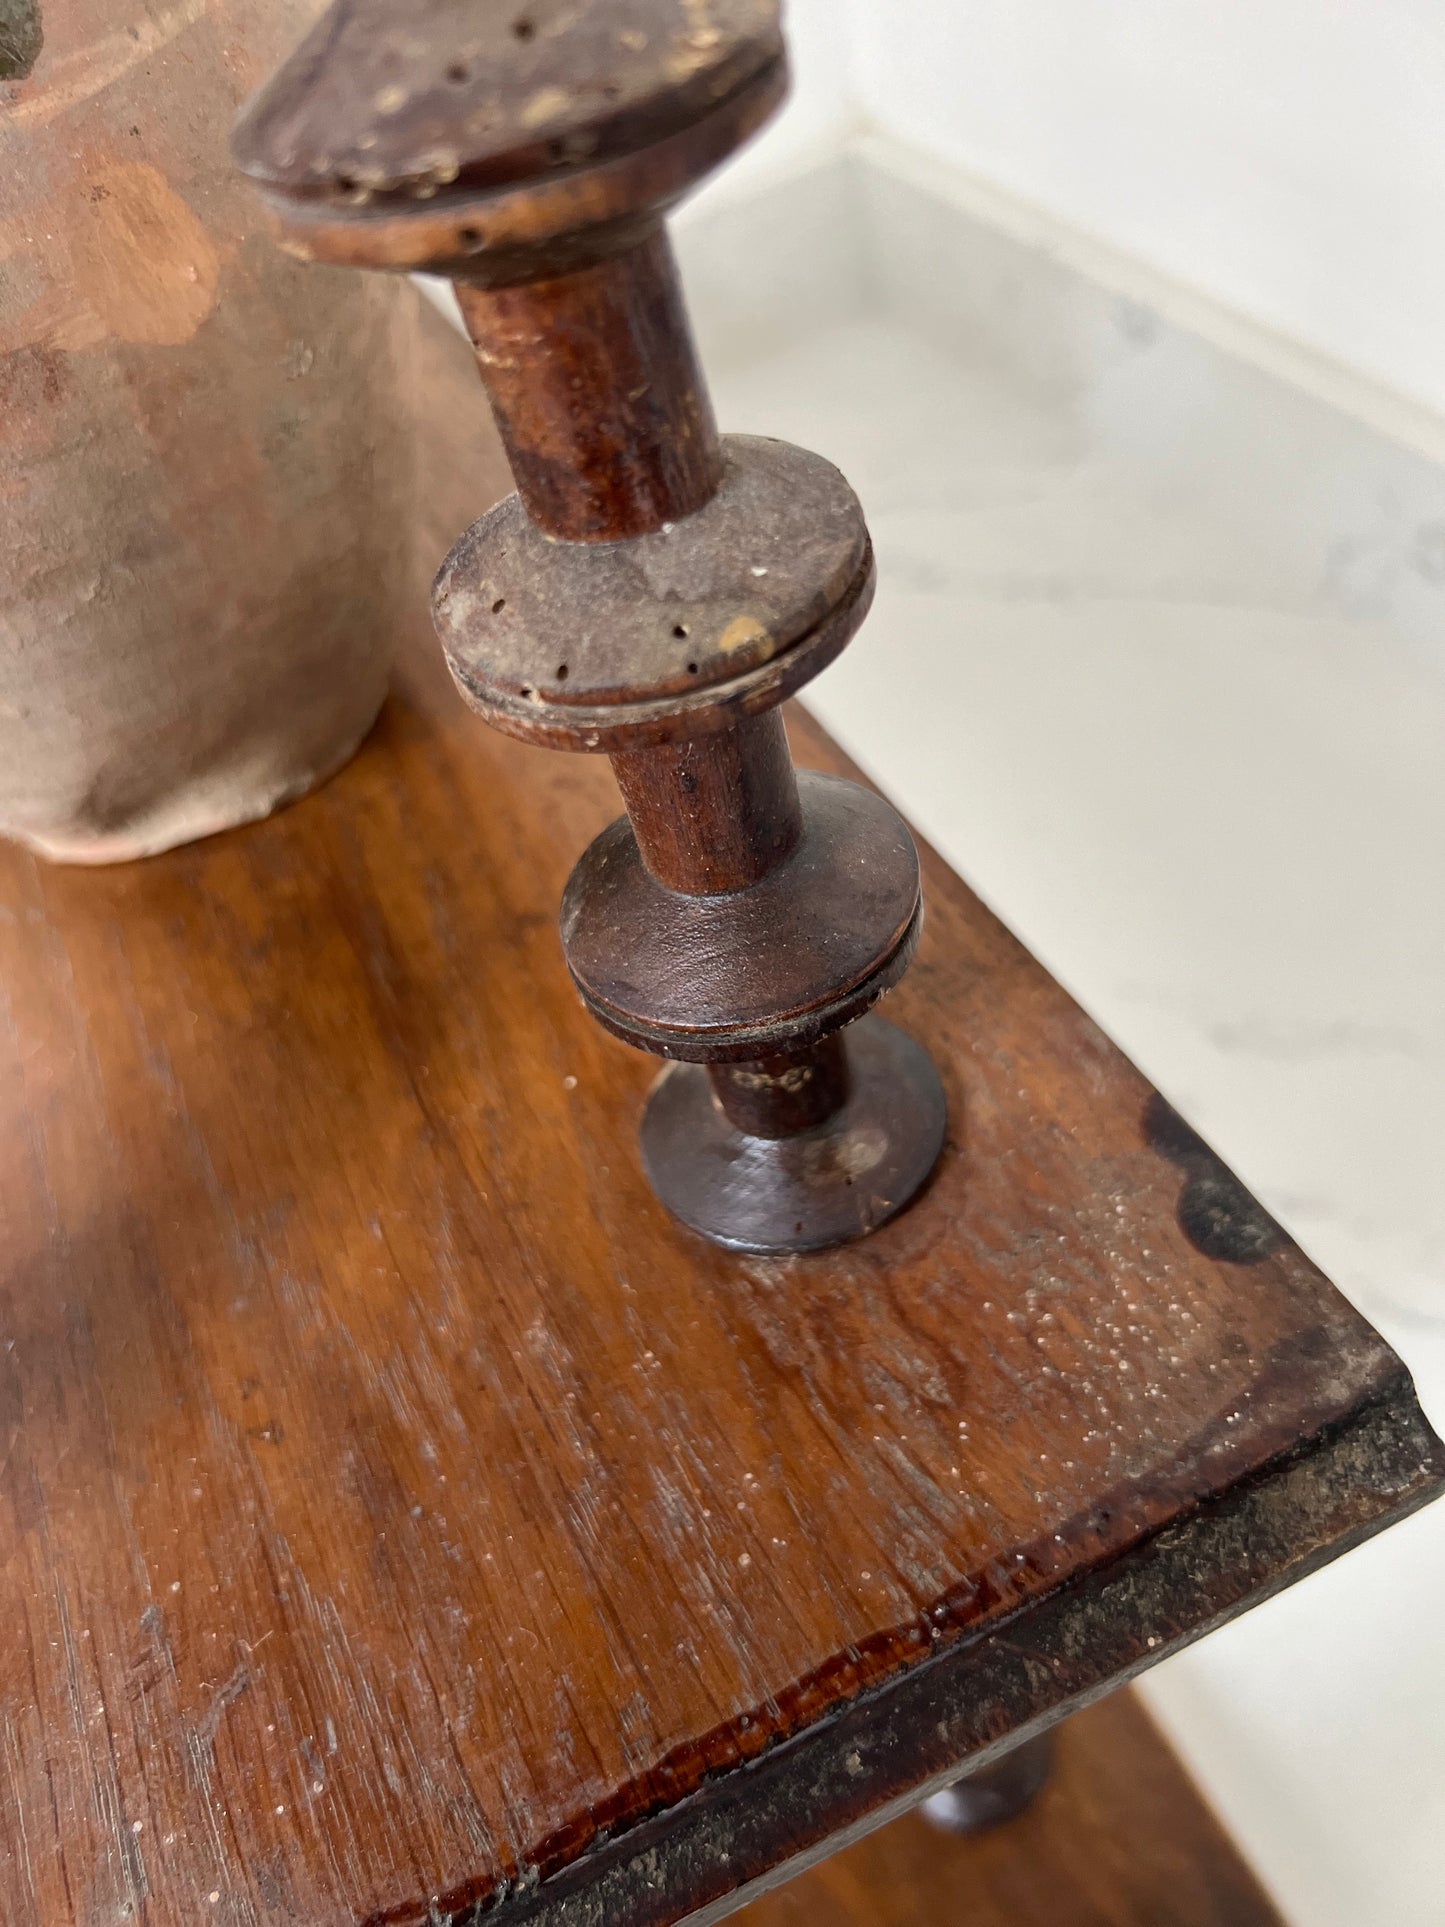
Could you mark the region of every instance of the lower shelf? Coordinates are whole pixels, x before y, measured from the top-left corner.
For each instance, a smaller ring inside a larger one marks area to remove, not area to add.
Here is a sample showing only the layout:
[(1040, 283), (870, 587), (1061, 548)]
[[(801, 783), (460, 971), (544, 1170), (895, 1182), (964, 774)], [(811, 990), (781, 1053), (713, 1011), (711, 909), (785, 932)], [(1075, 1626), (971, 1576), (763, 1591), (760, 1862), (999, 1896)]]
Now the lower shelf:
[(743, 1927), (1282, 1927), (1279, 1915), (1134, 1695), (1122, 1690), (1059, 1727), (1055, 1769), (1048, 1785), (1025, 1815), (971, 1840), (952, 1837), (913, 1812), (835, 1855), (733, 1917)]

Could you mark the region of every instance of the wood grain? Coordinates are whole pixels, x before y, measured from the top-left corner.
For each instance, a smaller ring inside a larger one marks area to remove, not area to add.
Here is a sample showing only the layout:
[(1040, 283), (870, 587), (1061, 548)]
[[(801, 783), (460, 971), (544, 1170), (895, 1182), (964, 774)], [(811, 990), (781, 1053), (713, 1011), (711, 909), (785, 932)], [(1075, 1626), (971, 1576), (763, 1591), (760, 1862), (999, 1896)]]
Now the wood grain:
[[(954, 1137), (925, 1196), (860, 1247), (785, 1261), (732, 1257), (677, 1228), (650, 1195), (633, 1134), (652, 1066), (596, 1028), (567, 985), (554, 911), (573, 857), (619, 807), (602, 760), (542, 754), (479, 726), (452, 693), (419, 602), (415, 646), (374, 739), (327, 788), (271, 821), (126, 869), (79, 875), (0, 856), (0, 1518), (0, 1918), (18, 1923), (414, 1923), (495, 1918), (647, 1926), (716, 1913), (1011, 1739), (1037, 1728), (1437, 1492), (1444, 1467), (1399, 1361), (1291, 1244), (1244, 1245), (1249, 1265), (1203, 1256), (1175, 1215), (1181, 1192), (1209, 1175), (1147, 1124), (1150, 1088), (954, 876), (928, 857), (929, 920), (915, 970), (888, 1008), (932, 1052), (947, 1082)], [(468, 355), (438, 328), (427, 407), (430, 562), (499, 479)], [(812, 724), (792, 719), (805, 761), (845, 767)]]
[(782, 717), (773, 709), (699, 743), (657, 745), (643, 752), (621, 752), (610, 761), (647, 872), (672, 891), (711, 894), (744, 889), (757, 882), (793, 852), (804, 834), (798, 790)]
[(487, 380), (493, 411), (527, 515), (538, 530), (569, 541), (615, 541), (656, 531), (702, 508), (714, 496), (722, 476), (722, 456), (713, 414), (688, 325), (675, 260), (660, 223), (636, 245), (568, 275), (496, 288), (455, 281), (460, 308)]
[(1279, 1916), (1138, 1702), (1126, 1691), (1109, 1697), (1060, 1727), (1054, 1771), (1048, 1785), (1026, 1814), (981, 1837), (961, 1840), (942, 1833), (919, 1816), (909, 1814), (736, 1915), (738, 1927), (988, 1927), (1282, 1927)]
[[(759, 437), (719, 442), (664, 217), (781, 99), (785, 74), (776, 0), (552, 0), (477, 37), (475, 11), (444, 5), (417, 18), (344, 0), (267, 84), (236, 126), (233, 149), (304, 254), (392, 269), (406, 262), (450, 277), (517, 488), (457, 540), (433, 586), (433, 620), (463, 696), (489, 720), (519, 739), (611, 755), (629, 816), (590, 845), (569, 880), (563, 939), (571, 976), (602, 1025), (643, 1049), (691, 1058), (702, 1030), (714, 1061), (753, 1057), (757, 1108), (771, 1108), (765, 1144), (730, 1125), (729, 1090), (686, 1071), (659, 1087), (643, 1122), (643, 1163), (656, 1195), (683, 1225), (731, 1249), (775, 1256), (818, 1251), (863, 1235), (913, 1201), (943, 1148), (947, 1098), (924, 1052), (888, 1027), (843, 1040), (847, 1076), (831, 1075), (813, 1047), (863, 1013), (908, 964), (920, 915), (917, 856), (897, 814), (857, 786), (818, 776), (799, 793), (775, 708), (829, 662), (855, 631), (872, 596), (873, 558), (859, 503), (832, 465)], [(896, 928), (867, 899), (877, 855), (835, 815), (806, 809), (819, 784), (852, 794), (855, 815), (884, 811), (895, 852), (884, 895), (910, 897)], [(780, 1079), (800, 1078), (841, 1101), (800, 1132)], [(779, 983), (760, 1011), (714, 962), (747, 948), (751, 979)], [(687, 990), (681, 1028), (651, 1001), (664, 979)], [(858, 910), (844, 957), (830, 958), (828, 941)], [(333, 254), (315, 240), (339, 224), (351, 233)]]

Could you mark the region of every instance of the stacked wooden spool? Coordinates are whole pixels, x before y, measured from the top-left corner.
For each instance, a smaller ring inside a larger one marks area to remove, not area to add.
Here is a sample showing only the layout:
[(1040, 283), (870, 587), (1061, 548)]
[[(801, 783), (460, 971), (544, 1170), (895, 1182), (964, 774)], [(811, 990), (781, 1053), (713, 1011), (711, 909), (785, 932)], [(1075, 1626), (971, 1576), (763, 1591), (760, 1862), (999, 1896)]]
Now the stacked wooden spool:
[(469, 703), (498, 728), (541, 746), (608, 754), (628, 811), (587, 849), (565, 890), (561, 927), (569, 970), (595, 1018), (628, 1043), (677, 1061), (655, 1085), (641, 1133), (653, 1188), (681, 1219), (724, 1245), (773, 1251), (817, 1249), (865, 1233), (904, 1205), (926, 1180), (944, 1139), (944, 1094), (926, 1053), (869, 1011), (909, 966), (922, 919), (917, 856), (907, 828), (889, 804), (853, 783), (793, 770), (778, 705), (839, 655), (868, 611), (875, 566), (862, 510), (842, 475), (821, 457), (757, 436), (719, 437), (694, 351), (663, 219), (669, 207), (753, 131), (782, 99), (787, 76), (775, 0), (550, 0), (519, 13), (446, 4), (417, 21), (375, 1), (332, 14), (251, 106), (236, 134), (237, 158), (281, 212), (292, 248), (323, 262), (447, 274), (455, 284), (519, 491), (464, 534), (437, 577), (433, 613), (453, 674)]

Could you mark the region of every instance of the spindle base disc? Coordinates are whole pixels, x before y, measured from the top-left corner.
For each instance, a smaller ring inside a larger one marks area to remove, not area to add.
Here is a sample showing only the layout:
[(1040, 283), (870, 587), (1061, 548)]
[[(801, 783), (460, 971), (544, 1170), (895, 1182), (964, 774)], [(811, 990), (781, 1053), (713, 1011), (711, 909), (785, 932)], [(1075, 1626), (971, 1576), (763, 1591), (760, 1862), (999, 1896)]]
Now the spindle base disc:
[(715, 1100), (707, 1070), (700, 1064), (674, 1063), (663, 1072), (650, 1096), (639, 1133), (644, 1167), (655, 1193), (672, 1214), (698, 1233), (727, 1248), (760, 1253), (800, 1252), (824, 1249), (865, 1236), (910, 1203), (931, 1173), (945, 1140), (946, 1102), (937, 1072), (926, 1052), (905, 1033), (871, 1014), (845, 1031), (852, 1090), (842, 1108), (824, 1124), (790, 1138), (770, 1139), (746, 1135), (731, 1122)]

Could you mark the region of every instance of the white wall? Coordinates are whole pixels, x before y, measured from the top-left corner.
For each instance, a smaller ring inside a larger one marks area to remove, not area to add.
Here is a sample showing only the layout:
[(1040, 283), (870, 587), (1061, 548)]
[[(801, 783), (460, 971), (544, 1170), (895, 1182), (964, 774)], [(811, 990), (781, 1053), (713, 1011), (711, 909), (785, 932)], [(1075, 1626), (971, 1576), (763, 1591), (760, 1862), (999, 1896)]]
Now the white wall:
[[(883, 130), (1006, 187), (1248, 314), (1335, 356), (1431, 408), (1445, 413), (1445, 11), (1438, 0), (849, 0), (855, 100)], [(837, 3), (828, 30), (815, 1), (793, 3), (800, 69), (832, 70), (842, 33)]]
[(757, 140), (724, 168), (705, 191), (709, 204), (752, 195), (771, 180), (839, 146), (861, 118), (854, 86), (854, 45), (844, 0), (786, 0), (786, 26), (791, 56), (792, 88), (784, 109)]

